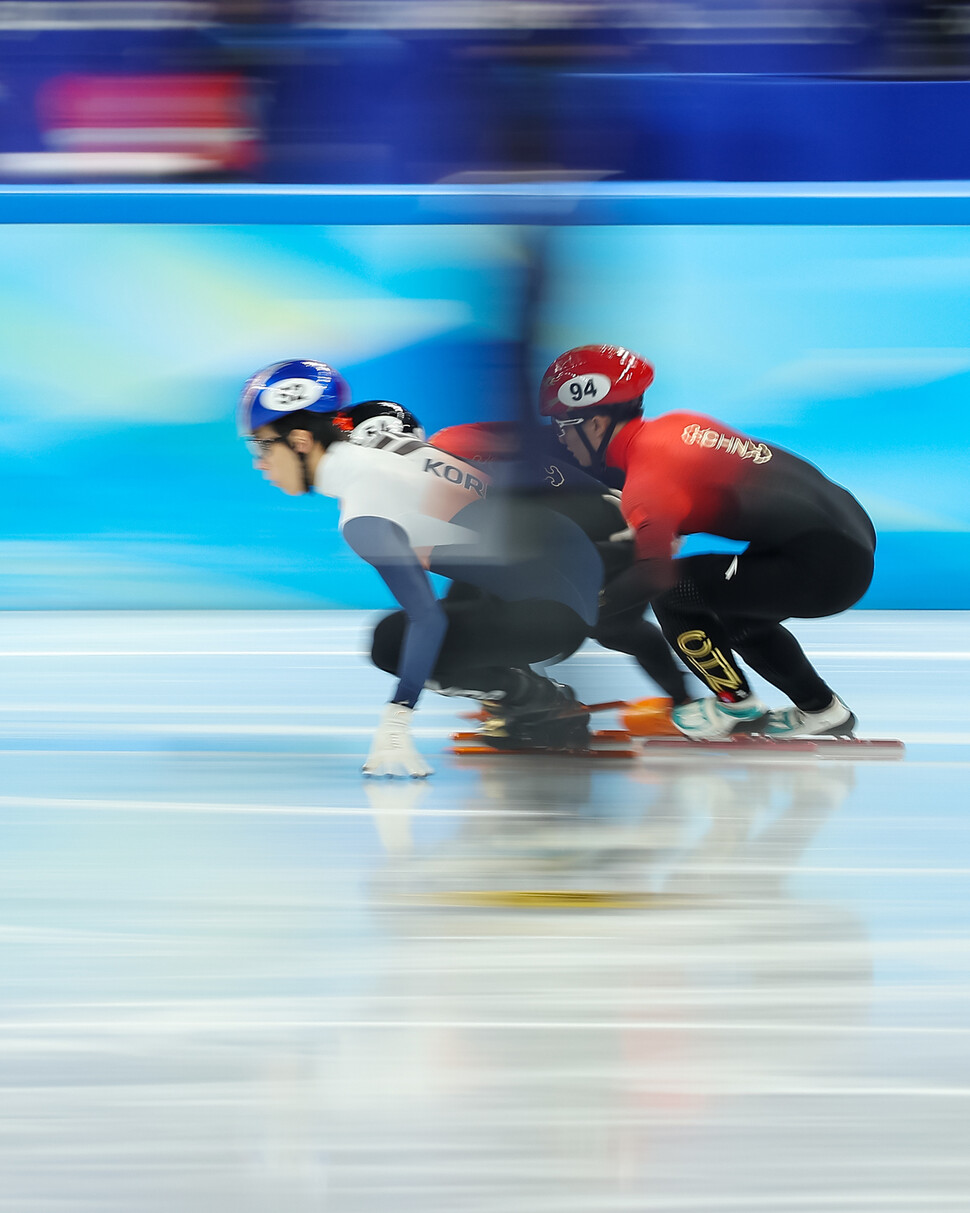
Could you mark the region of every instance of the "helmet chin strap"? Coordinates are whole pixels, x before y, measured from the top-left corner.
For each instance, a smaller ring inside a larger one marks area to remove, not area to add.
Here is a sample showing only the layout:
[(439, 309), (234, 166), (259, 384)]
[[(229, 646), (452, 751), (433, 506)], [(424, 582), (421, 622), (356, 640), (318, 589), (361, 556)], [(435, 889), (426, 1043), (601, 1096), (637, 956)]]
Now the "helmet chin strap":
[(580, 438), (590, 457), (589, 470), (596, 475), (604, 470), (607, 450), (621, 418), (615, 415), (610, 415), (608, 428), (604, 432), (598, 445), (594, 448), (588, 438), (583, 426), (576, 427)]
[(304, 493), (308, 494), (312, 492), (314, 487), (313, 479), (310, 474), (307, 459), (307, 454), (298, 450), (291, 445), (288, 434), (286, 437), (286, 446), (296, 455), (300, 462), (302, 471), (304, 487)]
[(301, 464), (303, 474), (304, 486), (304, 492), (307, 494), (312, 493), (314, 486), (313, 480), (310, 474), (306, 453), (296, 451)]

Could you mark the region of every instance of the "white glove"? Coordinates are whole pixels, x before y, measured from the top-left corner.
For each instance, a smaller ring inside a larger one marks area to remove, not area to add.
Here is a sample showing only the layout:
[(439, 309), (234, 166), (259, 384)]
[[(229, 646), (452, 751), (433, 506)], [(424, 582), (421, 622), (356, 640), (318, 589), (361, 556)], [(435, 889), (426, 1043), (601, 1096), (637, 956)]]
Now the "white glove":
[(364, 774), (370, 776), (398, 776), (423, 778), (433, 773), (433, 769), (417, 751), (410, 735), (410, 722), (413, 710), (403, 705), (390, 703), (385, 708), (368, 756), (362, 768)]

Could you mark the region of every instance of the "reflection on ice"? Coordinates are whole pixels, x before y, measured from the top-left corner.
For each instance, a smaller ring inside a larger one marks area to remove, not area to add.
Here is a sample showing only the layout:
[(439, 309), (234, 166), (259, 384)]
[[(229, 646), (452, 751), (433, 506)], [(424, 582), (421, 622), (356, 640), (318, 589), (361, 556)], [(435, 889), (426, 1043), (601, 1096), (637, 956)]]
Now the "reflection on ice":
[[(595, 766), (565, 759), (439, 759), (431, 782), (363, 782), (357, 774), (378, 697), (352, 647), (360, 622), (342, 616), (328, 638), (317, 617), (292, 627), (278, 651), (265, 653), (266, 620), (240, 617), (229, 635), (215, 616), (119, 622), (72, 617), (62, 660), (4, 659), (0, 730), (0, 1211), (131, 1213), (385, 1213), (389, 1207), (426, 1213), (556, 1213), (860, 1209), (912, 1213), (963, 1206), (970, 1182), (965, 1151), (970, 1019), (966, 701), (931, 662), (908, 658), (906, 697), (887, 701), (889, 670), (846, 625), (839, 673), (875, 730), (916, 738), (902, 763), (677, 758)], [(11, 618), (7, 646), (58, 648), (39, 620)], [(583, 657), (583, 689), (617, 694), (618, 666)], [(932, 684), (947, 707), (946, 745), (918, 713)], [(427, 740), (441, 749), (452, 719), (429, 711)], [(293, 677), (307, 650), (316, 654), (307, 682)], [(921, 622), (899, 645), (919, 650)]]
[[(610, 804), (590, 764), (579, 760), (489, 757), (469, 762), (478, 777), (461, 805), (462, 825), (446, 839), (429, 848), (416, 848), (408, 817), (431, 796), (426, 785), (369, 783), (366, 788), (390, 862), (379, 883), (411, 888), (411, 904), (510, 906), (546, 896), (551, 905), (557, 893), (571, 893), (575, 906), (649, 904), (649, 894), (721, 900), (781, 896), (805, 846), (855, 786), (854, 765), (752, 761), (706, 755), (700, 759), (637, 765), (623, 776), (623, 796)], [(488, 806), (517, 811), (514, 816), (487, 814)]]

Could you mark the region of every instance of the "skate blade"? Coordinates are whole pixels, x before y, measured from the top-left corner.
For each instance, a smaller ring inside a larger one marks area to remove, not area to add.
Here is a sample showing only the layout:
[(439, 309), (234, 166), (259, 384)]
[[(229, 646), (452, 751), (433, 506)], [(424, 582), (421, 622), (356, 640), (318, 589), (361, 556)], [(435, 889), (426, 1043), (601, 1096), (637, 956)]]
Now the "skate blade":
[(871, 756), (902, 756), (905, 751), (905, 744), (899, 739), (870, 739), (854, 737), (824, 737), (819, 736), (810, 739), (822, 754), (846, 754), (854, 757)]
[(639, 752), (631, 749), (614, 749), (603, 747), (595, 747), (584, 749), (540, 748), (518, 749), (504, 749), (481, 745), (456, 745), (450, 748), (452, 754), (461, 757), (473, 756), (558, 757), (571, 757), (587, 759), (599, 759), (608, 758), (634, 760), (640, 757)]
[[(631, 734), (625, 730), (599, 730), (592, 733), (591, 737), (594, 741), (609, 742), (622, 742), (629, 743), (632, 739)], [(481, 741), (481, 734), (477, 731), (458, 731), (450, 734), (450, 740), (458, 742), (466, 742)]]
[(796, 753), (815, 753), (817, 748), (814, 739), (793, 739), (781, 741), (770, 739), (763, 736), (744, 733), (736, 733), (727, 737), (718, 739), (699, 739), (689, 738), (681, 734), (674, 736), (652, 737), (641, 736), (637, 739), (644, 751), (653, 752), (664, 749), (681, 751), (701, 749), (775, 753), (791, 752)]
[(905, 743), (896, 739), (877, 739), (822, 737), (775, 739), (757, 735), (737, 734), (727, 738), (716, 740), (696, 740), (685, 737), (637, 738), (643, 752), (657, 754), (665, 751), (683, 754), (688, 751), (707, 750), (748, 754), (758, 753), (776, 755), (789, 754), (814, 755), (819, 757), (872, 758), (901, 758), (905, 751)]
[[(609, 701), (593, 704), (579, 705), (558, 717), (562, 719), (586, 713), (592, 714), (613, 710), (617, 711), (624, 726), (623, 730), (605, 730), (597, 732), (594, 736), (619, 740), (629, 740), (633, 737), (682, 737), (669, 716), (672, 700), (655, 698), (635, 702), (625, 701)], [(460, 719), (484, 724), (490, 717), (489, 713), (481, 711), (459, 713)], [(467, 731), (460, 731), (452, 734), (452, 740), (473, 740), (477, 734)]]

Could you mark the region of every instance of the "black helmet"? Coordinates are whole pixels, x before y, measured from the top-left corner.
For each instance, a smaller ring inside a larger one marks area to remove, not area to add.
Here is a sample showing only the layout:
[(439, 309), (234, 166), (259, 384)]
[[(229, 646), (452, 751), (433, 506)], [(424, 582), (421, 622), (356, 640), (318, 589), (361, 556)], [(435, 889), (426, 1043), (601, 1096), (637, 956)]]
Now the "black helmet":
[(363, 445), (368, 445), (380, 436), (387, 435), (394, 437), (410, 436), (423, 441), (426, 433), (415, 415), (398, 403), (384, 400), (369, 400), (339, 411), (331, 416), (337, 427), (347, 434), (351, 441)]

